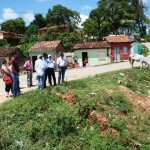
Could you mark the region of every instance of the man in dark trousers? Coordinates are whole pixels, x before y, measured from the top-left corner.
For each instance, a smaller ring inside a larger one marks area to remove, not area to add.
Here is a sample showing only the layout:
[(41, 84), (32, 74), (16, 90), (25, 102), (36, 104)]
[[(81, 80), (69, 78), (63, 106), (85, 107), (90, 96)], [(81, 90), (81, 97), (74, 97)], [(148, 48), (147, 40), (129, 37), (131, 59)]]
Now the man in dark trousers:
[(12, 52), (12, 56), (10, 60), (11, 73), (12, 81), (13, 79), (12, 87), (12, 91), (13, 97), (15, 97), (20, 94), (19, 79), (19, 70), (20, 72), (18, 58), (18, 54), (16, 50), (15, 50), (13, 51)]
[(44, 88), (46, 88), (46, 83), (48, 74), (47, 70), (48, 72), (47, 68), (48, 70), (48, 58), (47, 60), (48, 56), (47, 53), (43, 53), (43, 59), (45, 71), (44, 72), (45, 77), (44, 82)]
[(55, 66), (55, 63), (51, 56), (52, 55), (48, 55), (48, 67), (47, 72), (48, 74), (49, 84), (52, 85), (52, 81), (51, 78), (53, 78), (54, 87), (56, 85), (56, 81), (55, 72), (55, 68), (54, 70)]

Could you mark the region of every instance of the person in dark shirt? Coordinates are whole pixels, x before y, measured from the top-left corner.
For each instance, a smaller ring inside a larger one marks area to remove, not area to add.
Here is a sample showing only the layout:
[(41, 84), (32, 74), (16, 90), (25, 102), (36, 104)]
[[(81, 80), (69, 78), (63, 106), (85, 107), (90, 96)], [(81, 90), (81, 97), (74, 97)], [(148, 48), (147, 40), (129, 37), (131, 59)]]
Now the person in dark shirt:
[(15, 51), (12, 51), (12, 56), (10, 60), (11, 76), (13, 81), (12, 86), (12, 91), (13, 97), (15, 97), (20, 94), (19, 79), (19, 70), (20, 72), (19, 68), (18, 55), (17, 51), (13, 50)]

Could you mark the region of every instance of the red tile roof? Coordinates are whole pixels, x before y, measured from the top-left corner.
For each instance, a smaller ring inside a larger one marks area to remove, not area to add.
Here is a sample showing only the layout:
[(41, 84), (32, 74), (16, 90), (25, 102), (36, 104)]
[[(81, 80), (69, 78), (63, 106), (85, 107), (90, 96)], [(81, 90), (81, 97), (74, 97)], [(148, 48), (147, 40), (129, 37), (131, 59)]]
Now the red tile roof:
[(17, 35), (23, 37), (25, 36), (23, 34), (19, 34), (11, 32), (8, 32), (0, 30), (0, 33), (2, 33), (6, 34), (4, 33), (12, 35)]
[(110, 46), (107, 41), (101, 41), (99, 42), (89, 42), (78, 44), (75, 45), (73, 49), (92, 49), (101, 48), (105, 48), (110, 47)]
[(53, 26), (40, 28), (39, 30), (44, 30), (53, 29), (66, 28), (69, 26), (67, 25), (61, 25), (59, 26)]
[(118, 36), (114, 35), (109, 35), (111, 36), (107, 36), (106, 39), (109, 43), (119, 43), (126, 42), (130, 42), (129, 38), (127, 37), (129, 36), (121, 35), (116, 35)]
[(35, 51), (48, 50), (53, 50), (59, 45), (61, 41), (59, 40), (55, 40), (57, 41), (45, 41), (37, 42), (28, 50), (31, 51)]
[(11, 54), (12, 51), (16, 49), (17, 48), (3, 48), (5, 49), (0, 49), (0, 55), (2, 56), (6, 56), (10, 54)]

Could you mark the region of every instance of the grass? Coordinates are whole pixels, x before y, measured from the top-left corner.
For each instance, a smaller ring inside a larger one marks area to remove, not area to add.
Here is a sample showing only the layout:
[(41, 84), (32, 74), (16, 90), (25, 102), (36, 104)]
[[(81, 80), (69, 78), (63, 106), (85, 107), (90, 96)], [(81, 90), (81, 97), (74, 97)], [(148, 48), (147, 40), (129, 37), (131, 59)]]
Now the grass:
[[(144, 98), (148, 95), (147, 91), (150, 90), (150, 71), (146, 70), (142, 71), (137, 68), (130, 70), (124, 70), (107, 73), (80, 80), (71, 81), (55, 87), (50, 87), (45, 90), (40, 91), (38, 90), (26, 93), (1, 105), (0, 114), (0, 149), (24, 149), (22, 150), (31, 149), (48, 150), (53, 149), (64, 150), (68, 149), (79, 150), (81, 149), (86, 150), (100, 150), (98, 149), (107, 150), (109, 149), (114, 150), (127, 150), (138, 149), (138, 145), (140, 145), (140, 149), (148, 150), (150, 146), (150, 115), (140, 109), (135, 108), (130, 102), (127, 95), (119, 90), (119, 86), (125, 86), (127, 87)], [(99, 114), (107, 118), (106, 126), (108, 131), (115, 130), (120, 135), (116, 137), (109, 134), (104, 135), (105, 130), (101, 130), (99, 123), (91, 120), (88, 117), (89, 110), (94, 110)], [(71, 92), (74, 96), (74, 103), (68, 104), (55, 93), (65, 94)]]

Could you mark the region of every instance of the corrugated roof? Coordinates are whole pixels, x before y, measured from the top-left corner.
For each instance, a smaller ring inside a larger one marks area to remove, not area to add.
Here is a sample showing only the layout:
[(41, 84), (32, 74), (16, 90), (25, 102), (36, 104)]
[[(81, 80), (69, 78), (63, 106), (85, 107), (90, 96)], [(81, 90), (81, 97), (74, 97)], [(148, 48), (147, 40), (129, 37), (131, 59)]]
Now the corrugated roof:
[(54, 50), (58, 45), (61, 41), (59, 40), (55, 40), (57, 41), (45, 41), (37, 42), (28, 50), (31, 51), (35, 51), (48, 50)]
[(130, 42), (129, 38), (127, 37), (129, 36), (121, 35), (109, 35), (111, 36), (107, 36), (106, 39), (109, 43), (119, 43), (126, 42)]
[(110, 47), (110, 46), (107, 41), (100, 41), (98, 42), (89, 42), (78, 44), (75, 45), (73, 49), (92, 49), (101, 48), (105, 48)]

